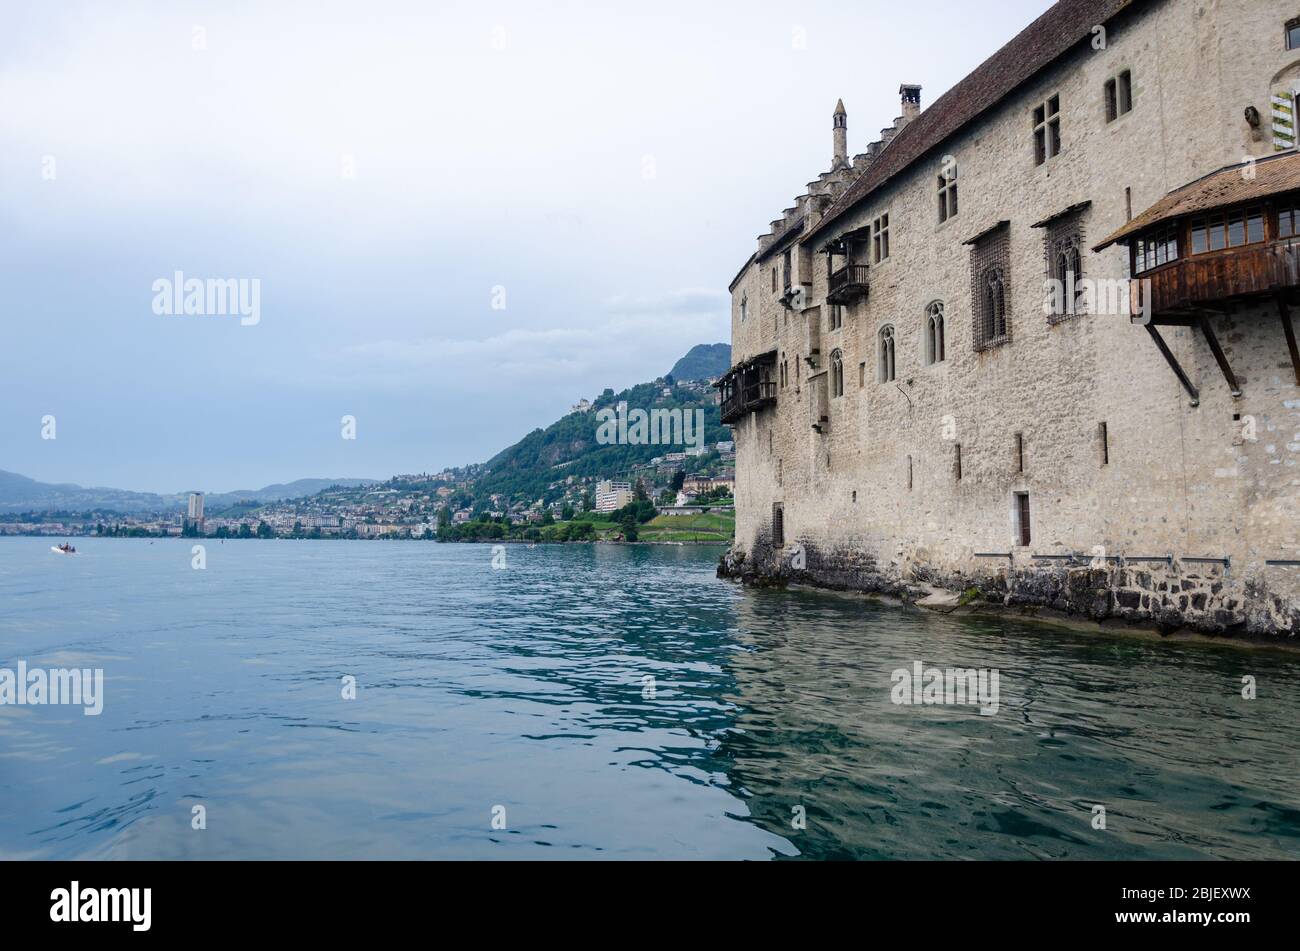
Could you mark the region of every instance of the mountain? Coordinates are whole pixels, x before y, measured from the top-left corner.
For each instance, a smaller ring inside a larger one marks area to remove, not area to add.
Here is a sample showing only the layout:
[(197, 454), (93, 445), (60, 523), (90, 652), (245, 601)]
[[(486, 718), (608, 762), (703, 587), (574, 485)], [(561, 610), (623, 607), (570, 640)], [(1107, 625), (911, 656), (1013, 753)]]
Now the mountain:
[[(514, 445), (502, 451), (483, 465), (484, 473), (473, 480), (476, 499), (496, 492), (513, 498), (548, 499), (560, 493), (553, 485), (571, 477), (627, 478), (630, 470), (660, 456), (687, 449), (683, 444), (605, 445), (597, 441), (599, 410), (612, 409), (625, 400), (630, 410), (679, 409), (685, 411), (703, 410), (705, 454), (687, 460), (687, 470), (694, 473), (717, 463), (716, 443), (732, 440), (731, 432), (721, 425), (715, 390), (699, 382), (685, 382), (673, 373), (675, 383), (669, 396), (664, 396), (665, 380), (639, 384), (616, 394), (608, 388), (596, 399), (590, 412), (572, 412), (544, 429), (536, 429)], [(717, 346), (726, 351), (720, 362), (725, 369), (731, 348), (723, 344), (693, 348), (676, 366), (687, 365), (701, 349), (708, 355), (695, 363), (711, 358), (717, 364)]]
[[(15, 473), (0, 470), (0, 512), (101, 510), (130, 514), (173, 511), (185, 507), (189, 493), (164, 495), (101, 487), (84, 487), (74, 484), (55, 484), (43, 483)], [(245, 501), (265, 501), (310, 496), (332, 485), (356, 486), (370, 484), (376, 480), (352, 479), (301, 479), (287, 484), (276, 484), (257, 489), (205, 495), (205, 506), (209, 509), (217, 509)]]
[(669, 373), (675, 381), (710, 380), (722, 375), (731, 366), (731, 346), (726, 343), (696, 345), (674, 365)]

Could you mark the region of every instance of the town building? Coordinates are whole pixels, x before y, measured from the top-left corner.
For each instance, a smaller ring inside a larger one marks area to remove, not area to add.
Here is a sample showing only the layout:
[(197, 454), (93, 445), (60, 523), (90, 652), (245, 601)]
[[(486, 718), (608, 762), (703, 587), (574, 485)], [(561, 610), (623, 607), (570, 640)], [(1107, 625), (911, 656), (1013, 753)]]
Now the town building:
[(631, 484), (627, 482), (617, 482), (606, 480), (597, 483), (595, 495), (595, 512), (609, 512), (618, 510), (633, 501), (634, 496)]
[(1291, 314), (1300, 299), (1300, 164), (1293, 121), (1300, 82), (1300, 6), (1279, 0), (1061, 0), (926, 109), (918, 85), (902, 85), (900, 115), (862, 153), (849, 158), (847, 109), (833, 110), (831, 164), (775, 222), (731, 283), (733, 367), (715, 385), (737, 446), (736, 543), (720, 570), (741, 577), (794, 578), (828, 586), (944, 598), (943, 589), (985, 601), (1211, 632), (1295, 637), (1300, 629), (1300, 364)]

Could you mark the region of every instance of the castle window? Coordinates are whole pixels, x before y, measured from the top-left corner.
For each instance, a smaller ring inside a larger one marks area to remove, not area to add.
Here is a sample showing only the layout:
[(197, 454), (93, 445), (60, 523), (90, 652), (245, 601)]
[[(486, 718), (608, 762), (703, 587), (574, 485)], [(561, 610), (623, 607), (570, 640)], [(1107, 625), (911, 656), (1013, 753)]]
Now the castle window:
[(844, 383), (842, 353), (837, 349), (831, 353), (831, 365), (830, 369), (831, 383), (831, 397), (841, 397), (844, 392)]
[(841, 329), (843, 322), (843, 309), (841, 305), (831, 305), (828, 318), (829, 328), (832, 331)]
[(960, 442), (954, 445), (954, 459), (953, 468), (955, 480), (960, 481), (962, 478), (962, 450)]
[(938, 177), (938, 221), (942, 223), (955, 216), (958, 210), (957, 171), (956, 163), (949, 158), (944, 164)]
[[(1177, 231), (1175, 227), (1170, 225), (1144, 235), (1135, 242), (1135, 260), (1134, 273), (1145, 272), (1178, 259), (1179, 253)], [(1226, 240), (1226, 232), (1215, 233), (1210, 228), (1204, 237), (1211, 251), (1221, 249), (1212, 246), (1215, 241)], [(1195, 248), (1196, 238), (1194, 232), (1193, 244)]]
[(971, 255), (973, 342), (974, 348), (979, 351), (1010, 342), (1010, 306), (1008, 280), (1010, 252), (1009, 229), (1005, 224), (992, 230), (973, 243)]
[(747, 319), (747, 297), (742, 297), (740, 304), (740, 311), (739, 309), (741, 323)]
[(1132, 82), (1131, 71), (1125, 70), (1105, 83), (1106, 122), (1111, 122), (1132, 110)]
[(771, 288), (774, 293), (777, 289), (777, 269), (774, 263), (771, 269)]
[(1016, 433), (1014, 437), (1014, 447), (1015, 461), (1018, 473), (1023, 474), (1025, 470), (1024, 438), (1022, 433)]
[(1109, 465), (1108, 425), (1103, 421), (1098, 424), (1098, 435), (1100, 447), (1102, 465)]
[(1077, 212), (1054, 219), (1045, 237), (1045, 252), (1049, 293), (1048, 320), (1052, 323), (1082, 313), (1084, 309), (1084, 291), (1081, 250), (1084, 245), (1081, 218)]
[(912, 455), (907, 455), (907, 469), (906, 473), (907, 481), (907, 489), (910, 490), (913, 488), (913, 466)]
[(783, 508), (783, 503), (773, 503), (772, 512), (772, 542), (775, 547), (782, 547), (785, 543), (785, 538)]
[(880, 263), (888, 259), (890, 254), (889, 233), (889, 216), (887, 212), (873, 220), (871, 227), (872, 231), (872, 263)]
[(1031, 543), (1030, 501), (1028, 493), (1015, 493), (1015, 513), (1017, 537), (1016, 543), (1023, 547), (1028, 547)]
[(1285, 26), (1286, 32), (1286, 49), (1291, 50), (1300, 49), (1300, 18), (1296, 18), (1287, 22)]
[(884, 383), (894, 381), (895, 377), (895, 342), (894, 329), (892, 325), (886, 325), (879, 330), (878, 341), (878, 381)]
[(927, 364), (933, 364), (943, 362), (945, 357), (944, 316), (944, 304), (938, 300), (928, 306), (926, 312), (925, 339), (925, 359)]
[(1042, 105), (1035, 108), (1033, 112), (1035, 152), (1036, 165), (1041, 165), (1061, 152), (1060, 111), (1060, 96), (1055, 94)]
[(865, 374), (866, 362), (860, 362), (859, 367), (859, 386), (861, 387), (865, 386)]

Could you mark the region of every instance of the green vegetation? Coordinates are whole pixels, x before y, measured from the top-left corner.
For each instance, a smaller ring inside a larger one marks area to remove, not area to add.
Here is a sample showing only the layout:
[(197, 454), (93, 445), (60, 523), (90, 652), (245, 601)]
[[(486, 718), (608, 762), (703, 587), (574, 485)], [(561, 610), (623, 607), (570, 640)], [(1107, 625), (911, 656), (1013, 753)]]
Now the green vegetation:
[(718, 377), (730, 368), (731, 356), (731, 346), (725, 343), (696, 345), (674, 365), (669, 375), (679, 381), (706, 380)]
[[(485, 498), (496, 492), (511, 498), (541, 499), (548, 503), (563, 496), (562, 482), (567, 476), (601, 478), (633, 469), (667, 453), (686, 449), (680, 445), (601, 445), (595, 440), (598, 424), (596, 412), (626, 400), (630, 409), (704, 410), (704, 447), (731, 440), (731, 432), (720, 424), (720, 407), (713, 402), (714, 391), (701, 392), (676, 385), (670, 397), (662, 396), (663, 384), (643, 383), (617, 394), (608, 388), (595, 401), (593, 413), (570, 413), (545, 429), (537, 429), (484, 464), (488, 472), (474, 482), (475, 498)], [(704, 470), (719, 459), (714, 450), (688, 460), (692, 471)]]

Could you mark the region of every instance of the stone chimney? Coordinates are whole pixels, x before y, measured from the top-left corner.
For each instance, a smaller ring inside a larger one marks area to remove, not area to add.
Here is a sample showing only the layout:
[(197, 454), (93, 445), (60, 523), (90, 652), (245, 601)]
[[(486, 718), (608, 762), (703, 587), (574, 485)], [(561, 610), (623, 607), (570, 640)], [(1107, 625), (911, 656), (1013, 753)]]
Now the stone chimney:
[(921, 85), (902, 84), (900, 89), (902, 116), (905, 122), (909, 122), (917, 117), (921, 110)]
[(841, 98), (837, 103), (833, 118), (833, 161), (832, 168), (837, 168), (847, 163), (847, 114)]

